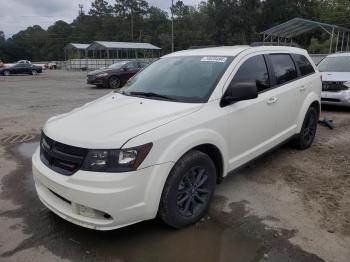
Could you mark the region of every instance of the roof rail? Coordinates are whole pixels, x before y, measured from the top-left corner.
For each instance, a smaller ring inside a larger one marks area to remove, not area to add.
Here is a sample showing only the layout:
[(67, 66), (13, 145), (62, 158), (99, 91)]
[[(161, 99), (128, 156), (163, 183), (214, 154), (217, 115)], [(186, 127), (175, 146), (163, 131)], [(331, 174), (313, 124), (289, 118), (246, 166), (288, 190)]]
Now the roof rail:
[(295, 43), (283, 43), (279, 42), (281, 43), (275, 42), (254, 42), (250, 44), (251, 47), (266, 46), (287, 46), (301, 48), (300, 45), (299, 45)]
[(219, 45), (207, 45), (203, 46), (190, 46), (188, 49), (188, 50), (197, 49), (207, 48), (220, 47)]

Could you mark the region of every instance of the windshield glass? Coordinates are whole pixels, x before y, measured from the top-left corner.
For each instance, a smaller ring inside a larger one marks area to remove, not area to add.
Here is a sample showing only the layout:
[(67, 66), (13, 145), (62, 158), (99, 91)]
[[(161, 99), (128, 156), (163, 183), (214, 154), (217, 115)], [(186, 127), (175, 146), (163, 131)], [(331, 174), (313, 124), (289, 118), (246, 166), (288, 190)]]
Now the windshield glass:
[(350, 72), (350, 56), (344, 56), (340, 57), (328, 57), (321, 61), (319, 65), (318, 66), (320, 72)]
[(108, 67), (108, 68), (115, 69), (119, 69), (124, 65), (128, 63), (130, 61), (121, 61), (123, 62), (118, 62), (113, 64)]
[(139, 93), (151, 93), (146, 97), (161, 99), (162, 96), (172, 100), (180, 102), (201, 103), (207, 102), (218, 81), (234, 57), (192, 56), (190, 57), (173, 57), (160, 59), (147, 67), (138, 74), (128, 81), (123, 93), (127, 95), (143, 95)]

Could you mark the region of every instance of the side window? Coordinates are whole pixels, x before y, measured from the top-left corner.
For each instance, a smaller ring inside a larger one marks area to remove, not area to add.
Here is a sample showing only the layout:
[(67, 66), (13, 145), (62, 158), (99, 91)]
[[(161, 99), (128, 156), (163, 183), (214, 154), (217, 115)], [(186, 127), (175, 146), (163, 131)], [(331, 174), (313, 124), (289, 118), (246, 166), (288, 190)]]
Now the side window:
[(264, 55), (259, 55), (250, 58), (242, 64), (240, 68), (239, 68), (232, 81), (232, 83), (247, 82), (255, 82), (258, 88), (258, 92), (261, 92), (265, 90), (270, 88), (270, 82), (267, 68), (265, 60), (263, 56)]
[(297, 71), (295, 67), (294, 63), (290, 55), (288, 54), (271, 54), (270, 56), (272, 64), (274, 69), (274, 73), (276, 78), (276, 84), (279, 85), (283, 84), (297, 78)]
[(147, 62), (141, 61), (139, 63), (139, 68), (143, 68), (147, 66), (149, 64)]
[(294, 54), (293, 57), (296, 63), (296, 64), (299, 68), (302, 76), (307, 76), (305, 75), (313, 74), (315, 71), (313, 67), (310, 62), (304, 55)]
[(135, 62), (130, 62), (128, 63), (124, 66), (128, 69), (135, 69), (136, 67)]

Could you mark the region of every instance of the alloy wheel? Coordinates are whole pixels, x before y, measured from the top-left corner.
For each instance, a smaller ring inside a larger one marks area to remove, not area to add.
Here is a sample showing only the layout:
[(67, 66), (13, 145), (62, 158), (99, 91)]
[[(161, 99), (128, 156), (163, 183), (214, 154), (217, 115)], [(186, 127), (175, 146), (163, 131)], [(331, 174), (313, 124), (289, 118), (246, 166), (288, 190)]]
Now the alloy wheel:
[(177, 207), (180, 214), (186, 217), (190, 217), (195, 216), (201, 212), (205, 206), (206, 202), (208, 201), (209, 191), (209, 184), (208, 182), (209, 176), (205, 168), (201, 167), (192, 167), (185, 175), (181, 181), (178, 187), (177, 198)]
[(119, 88), (120, 84), (120, 80), (116, 77), (112, 77), (109, 81), (109, 84), (110, 88), (111, 88), (116, 89), (114, 88)]
[(307, 144), (311, 143), (315, 135), (317, 122), (316, 119), (315, 115), (313, 113), (309, 113), (306, 120), (303, 132), (303, 137), (306, 143)]

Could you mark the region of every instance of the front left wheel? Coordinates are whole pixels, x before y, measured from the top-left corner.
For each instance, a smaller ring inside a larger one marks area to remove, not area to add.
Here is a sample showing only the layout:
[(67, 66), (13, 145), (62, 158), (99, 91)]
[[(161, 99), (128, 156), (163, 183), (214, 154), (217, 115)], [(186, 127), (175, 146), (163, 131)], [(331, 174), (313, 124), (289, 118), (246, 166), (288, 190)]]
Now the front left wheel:
[(192, 150), (185, 154), (175, 165), (169, 175), (164, 187), (160, 203), (158, 214), (163, 221), (170, 226), (176, 228), (183, 228), (199, 221), (206, 213), (209, 207), (215, 188), (217, 175), (215, 165), (209, 156), (197, 150)]
[(120, 77), (115, 76), (111, 76), (108, 81), (108, 87), (114, 89), (120, 88), (121, 86), (121, 82), (119, 78)]

